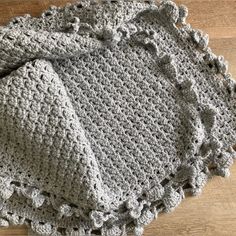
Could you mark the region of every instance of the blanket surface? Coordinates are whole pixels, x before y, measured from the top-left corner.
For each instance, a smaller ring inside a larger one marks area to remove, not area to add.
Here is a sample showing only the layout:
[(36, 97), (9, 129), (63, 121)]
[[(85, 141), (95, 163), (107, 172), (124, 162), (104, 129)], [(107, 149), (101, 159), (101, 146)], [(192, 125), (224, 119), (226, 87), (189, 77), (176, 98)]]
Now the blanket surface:
[(107, 236), (123, 236), (132, 231), (135, 236), (141, 236), (144, 228), (161, 212), (171, 212), (181, 201), (187, 192), (195, 195), (200, 193), (202, 188), (209, 178), (214, 175), (227, 176), (235, 155), (234, 145), (236, 137), (236, 84), (228, 70), (228, 65), (223, 56), (216, 56), (208, 46), (208, 36), (201, 31), (193, 29), (186, 21), (188, 10), (184, 5), (178, 6), (170, 0), (160, 2), (135, 0), (120, 1), (109, 0), (97, 2), (90, 0), (68, 5), (62, 8), (52, 7), (46, 11), (39, 17), (24, 16), (14, 18), (5, 26), (0, 27), (0, 196), (0, 226), (27, 224), (38, 235), (49, 236), (75, 235), (80, 236), (98, 235)]

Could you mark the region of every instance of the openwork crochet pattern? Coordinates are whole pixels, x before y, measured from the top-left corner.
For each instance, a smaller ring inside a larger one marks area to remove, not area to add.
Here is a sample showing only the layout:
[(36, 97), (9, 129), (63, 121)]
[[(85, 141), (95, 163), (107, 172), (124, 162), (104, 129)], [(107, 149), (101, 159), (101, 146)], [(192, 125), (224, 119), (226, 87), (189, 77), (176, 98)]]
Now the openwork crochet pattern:
[(125, 236), (127, 232), (133, 231), (136, 236), (142, 236), (144, 226), (148, 224), (161, 212), (170, 212), (181, 202), (186, 192), (198, 195), (208, 178), (214, 175), (228, 176), (235, 153), (233, 147), (236, 137), (236, 105), (235, 100), (236, 84), (227, 71), (227, 63), (222, 56), (216, 56), (208, 46), (208, 36), (201, 31), (192, 29), (185, 21), (188, 13), (186, 6), (178, 6), (169, 0), (156, 3), (150, 1), (109, 1), (85, 1), (61, 8), (52, 7), (37, 18), (28, 15), (15, 18), (7, 25), (0, 28), (0, 150), (1, 154), (0, 175), (0, 226), (28, 224), (36, 234), (47, 236), (73, 235), (86, 236), (92, 235), (113, 236)]

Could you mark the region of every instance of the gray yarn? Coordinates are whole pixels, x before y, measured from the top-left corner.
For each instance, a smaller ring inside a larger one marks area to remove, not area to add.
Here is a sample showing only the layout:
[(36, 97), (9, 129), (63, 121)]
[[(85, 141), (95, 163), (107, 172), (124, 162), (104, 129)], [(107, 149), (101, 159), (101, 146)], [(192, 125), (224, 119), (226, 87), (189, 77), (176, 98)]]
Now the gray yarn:
[(161, 212), (170, 212), (180, 203), (186, 193), (199, 194), (207, 179), (213, 175), (227, 176), (235, 154), (233, 147), (236, 138), (235, 97), (236, 87), (235, 82), (227, 71), (227, 63), (222, 56), (216, 56), (208, 46), (208, 36), (201, 31), (192, 29), (185, 21), (188, 13), (186, 6), (178, 6), (169, 0), (157, 4), (151, 1), (102, 1), (101, 5), (94, 1), (85, 1), (62, 8), (52, 7), (38, 18), (27, 16), (14, 18), (8, 25), (0, 28), (0, 140), (1, 160), (0, 191), (1, 201), (0, 226), (27, 224), (39, 235), (80, 235), (125, 236), (131, 229), (136, 236), (142, 235), (144, 226), (148, 224)]

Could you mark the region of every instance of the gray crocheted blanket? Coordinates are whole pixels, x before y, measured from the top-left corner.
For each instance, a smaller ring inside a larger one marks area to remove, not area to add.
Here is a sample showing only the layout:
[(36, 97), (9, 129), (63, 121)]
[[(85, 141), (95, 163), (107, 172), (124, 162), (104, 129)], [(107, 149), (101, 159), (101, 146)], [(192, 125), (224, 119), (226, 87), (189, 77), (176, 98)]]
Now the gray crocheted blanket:
[(144, 226), (148, 224), (161, 212), (170, 212), (181, 202), (186, 192), (198, 195), (208, 178), (214, 175), (228, 176), (235, 153), (233, 147), (236, 137), (236, 84), (227, 71), (227, 63), (222, 56), (216, 56), (208, 46), (208, 36), (201, 31), (193, 29), (185, 20), (188, 12), (185, 6), (178, 6), (169, 0), (156, 3), (149, 1), (103, 1), (99, 3), (91, 0), (78, 3), (61, 8), (52, 7), (37, 18), (29, 15), (15, 18), (0, 29), (0, 148), (1, 155), (0, 174), (0, 226), (28, 224), (36, 234), (53, 236), (66, 235), (80, 235), (124, 236), (128, 232), (133, 231), (136, 236), (142, 235)]

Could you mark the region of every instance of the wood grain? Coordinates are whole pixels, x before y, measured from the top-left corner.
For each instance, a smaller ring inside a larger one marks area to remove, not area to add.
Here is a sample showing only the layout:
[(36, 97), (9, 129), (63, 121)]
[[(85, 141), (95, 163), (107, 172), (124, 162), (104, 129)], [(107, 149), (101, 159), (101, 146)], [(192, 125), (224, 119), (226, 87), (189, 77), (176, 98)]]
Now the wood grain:
[[(150, 224), (145, 230), (144, 236), (232, 236), (236, 235), (236, 163), (231, 169), (231, 177), (227, 178), (215, 177), (208, 182), (201, 195), (197, 197), (187, 197), (174, 212), (160, 215), (157, 220)], [(226, 59), (230, 62), (230, 70), (232, 75), (236, 77), (236, 0), (177, 0), (176, 2), (180, 4), (185, 4), (189, 10), (188, 22), (195, 28), (201, 29), (210, 35), (210, 46), (217, 55), (224, 55)], [(11, 17), (22, 15), (29, 13), (34, 16), (38, 16), (42, 10), (46, 9), (52, 4), (57, 6), (66, 4), (67, 0), (0, 0), (0, 25), (8, 22)], [(0, 228), (0, 236), (27, 236), (27, 230), (25, 227)]]

